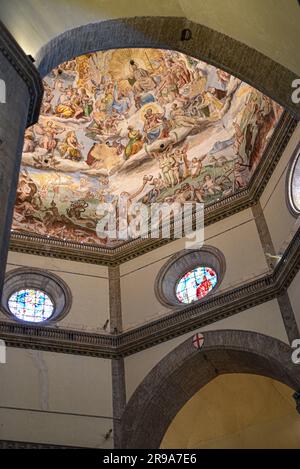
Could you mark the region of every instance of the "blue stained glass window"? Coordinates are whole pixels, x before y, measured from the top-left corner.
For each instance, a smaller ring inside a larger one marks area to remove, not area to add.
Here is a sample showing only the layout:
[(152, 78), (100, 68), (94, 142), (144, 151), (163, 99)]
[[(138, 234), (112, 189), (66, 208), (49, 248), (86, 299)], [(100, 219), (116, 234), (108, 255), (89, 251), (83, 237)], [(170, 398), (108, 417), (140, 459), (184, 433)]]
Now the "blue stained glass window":
[(34, 289), (23, 289), (16, 292), (11, 295), (8, 302), (8, 306), (12, 314), (21, 320), (31, 322), (41, 322), (46, 320), (50, 318), (53, 313), (54, 309), (54, 304), (46, 293), (40, 290)]
[(177, 285), (176, 290), (176, 296), (180, 302), (188, 304), (199, 300), (205, 296), (216, 286), (217, 282), (217, 274), (212, 268), (206, 267), (200, 267), (195, 268), (191, 271), (187, 272), (180, 280)]

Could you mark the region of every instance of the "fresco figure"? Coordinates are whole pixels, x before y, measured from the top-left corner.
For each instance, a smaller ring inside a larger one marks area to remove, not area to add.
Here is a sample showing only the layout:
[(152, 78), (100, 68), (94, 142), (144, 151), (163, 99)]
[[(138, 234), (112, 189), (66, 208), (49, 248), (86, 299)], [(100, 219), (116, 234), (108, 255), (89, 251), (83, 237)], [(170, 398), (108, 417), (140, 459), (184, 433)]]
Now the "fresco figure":
[(125, 151), (125, 159), (127, 159), (131, 156), (139, 152), (143, 146), (144, 142), (143, 141), (142, 135), (140, 131), (135, 129), (131, 126), (129, 126), (128, 129), (128, 135), (129, 141), (126, 146)]
[(202, 187), (205, 192), (210, 195), (214, 195), (215, 193), (220, 192), (222, 191), (221, 186), (217, 185), (215, 181), (210, 174), (206, 174), (203, 179), (203, 185)]
[(163, 114), (161, 113), (153, 113), (153, 110), (149, 107), (144, 115), (145, 120), (144, 127), (144, 133), (145, 131), (147, 141), (149, 144), (153, 142), (161, 136), (163, 129)]
[(75, 132), (72, 131), (67, 133), (64, 143), (60, 144), (59, 149), (61, 156), (68, 159), (76, 161), (80, 161), (82, 157), (81, 150), (80, 152), (80, 147), (81, 147), (77, 139)]
[(59, 127), (52, 121), (48, 120), (45, 124), (41, 123), (35, 126), (35, 133), (42, 136), (38, 142), (39, 146), (47, 151), (47, 153), (51, 153), (53, 157), (53, 155), (58, 143), (58, 139), (56, 137), (60, 134), (64, 132), (64, 129)]
[(75, 108), (72, 101), (73, 97), (73, 91), (71, 87), (69, 86), (61, 96), (60, 96), (58, 105), (56, 106), (55, 111), (56, 115), (67, 119), (73, 117), (75, 114)]
[(176, 103), (173, 103), (171, 109), (170, 115), (173, 125), (173, 127), (193, 127), (197, 125), (199, 121), (197, 118), (190, 116), (186, 115), (184, 108)]
[(248, 181), (248, 171), (249, 165), (244, 164), (242, 158), (240, 158), (235, 162), (234, 167), (234, 177), (235, 189), (238, 190), (243, 188), (247, 185)]
[(131, 78), (129, 78), (129, 83), (132, 85), (136, 107), (139, 109), (142, 105), (146, 104), (155, 100), (153, 94), (149, 93), (157, 86), (155, 81), (148, 71), (142, 68), (138, 67), (134, 60), (130, 60), (131, 74)]
[(90, 118), (89, 117), (93, 111), (93, 100), (89, 97), (85, 88), (80, 88), (79, 91), (80, 99), (82, 104), (83, 112), (84, 117)]
[(36, 146), (35, 140), (35, 136), (33, 131), (32, 128), (28, 128), (30, 129), (26, 129), (24, 137), (24, 141), (23, 150), (24, 153), (33, 152)]
[(114, 87), (114, 91), (112, 108), (118, 112), (118, 113), (123, 115), (127, 115), (131, 105), (131, 101), (129, 97), (127, 92), (123, 91), (118, 92), (117, 88), (117, 84), (115, 83)]
[(176, 181), (176, 160), (172, 152), (172, 147), (168, 147), (164, 152), (160, 154), (159, 161), (159, 166), (161, 170), (162, 176), (164, 180), (167, 187), (174, 187), (178, 181), (177, 179)]
[[(200, 175), (202, 168), (203, 167), (201, 158), (194, 157), (191, 162), (191, 176), (193, 179), (198, 177)], [(207, 156), (205, 155), (203, 159)]]

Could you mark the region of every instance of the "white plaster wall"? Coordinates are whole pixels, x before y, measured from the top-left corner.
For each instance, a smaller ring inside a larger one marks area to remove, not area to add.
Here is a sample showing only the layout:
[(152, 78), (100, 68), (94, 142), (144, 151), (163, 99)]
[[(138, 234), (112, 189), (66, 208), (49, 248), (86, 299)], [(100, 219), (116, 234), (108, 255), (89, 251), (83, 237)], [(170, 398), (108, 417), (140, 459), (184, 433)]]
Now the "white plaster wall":
[[(265, 303), (249, 309), (225, 319), (214, 323), (200, 329), (199, 332), (211, 330), (234, 329), (256, 332), (271, 336), (288, 343), (287, 335), (284, 326), (277, 300), (275, 299)], [(155, 365), (176, 347), (188, 338), (192, 338), (196, 331), (192, 331), (178, 337), (125, 358), (126, 384), (127, 400), (129, 400), (134, 391)]]
[[(107, 267), (64, 260), (13, 252), (9, 251), (7, 271), (15, 269), (19, 267), (35, 267), (45, 269), (57, 275), (65, 281), (71, 290), (73, 298), (71, 310), (65, 318), (57, 323), (57, 327), (103, 333), (102, 328), (109, 315), (108, 276)], [(0, 313), (1, 319), (7, 317)]]
[(205, 243), (216, 247), (224, 254), (226, 261), (226, 270), (224, 278), (219, 291), (231, 288), (251, 279), (262, 276), (268, 271), (268, 267), (265, 258), (251, 208), (229, 218), (229, 222), (227, 227), (226, 221), (221, 221), (213, 225), (207, 227), (205, 231)]
[(1, 384), (0, 403), (0, 439), (81, 446), (100, 447), (111, 447), (111, 440), (105, 441), (104, 436), (112, 426), (112, 408), (111, 365), (110, 360), (88, 357), (14, 348), (7, 348), (7, 363), (0, 365), (0, 380)]
[(291, 231), (295, 228), (296, 218), (289, 212), (286, 201), (286, 181), (288, 166), (294, 151), (300, 139), (300, 125), (299, 123), (290, 140), (265, 189), (260, 199), (261, 204), (276, 252), (281, 252), (284, 247), (285, 242), (289, 237)]

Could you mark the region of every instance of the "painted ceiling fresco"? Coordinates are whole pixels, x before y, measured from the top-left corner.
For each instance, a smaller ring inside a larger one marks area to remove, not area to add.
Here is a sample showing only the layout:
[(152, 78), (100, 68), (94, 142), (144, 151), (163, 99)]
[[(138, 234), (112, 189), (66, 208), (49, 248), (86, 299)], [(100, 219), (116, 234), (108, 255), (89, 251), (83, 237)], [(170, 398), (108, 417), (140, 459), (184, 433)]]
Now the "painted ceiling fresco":
[(98, 236), (95, 229), (98, 221), (97, 208), (100, 202), (114, 202), (121, 195), (126, 195), (130, 203), (138, 201), (148, 204), (155, 202), (179, 202), (194, 201), (210, 204), (246, 187), (280, 118), (282, 108), (263, 94), (231, 75), (203, 62), (174, 51), (154, 49), (119, 49), (89, 54), (64, 63), (50, 73), (44, 80), (45, 93), (39, 122), (26, 131), (13, 224), (14, 231), (68, 240), (75, 242), (111, 246), (115, 242)]

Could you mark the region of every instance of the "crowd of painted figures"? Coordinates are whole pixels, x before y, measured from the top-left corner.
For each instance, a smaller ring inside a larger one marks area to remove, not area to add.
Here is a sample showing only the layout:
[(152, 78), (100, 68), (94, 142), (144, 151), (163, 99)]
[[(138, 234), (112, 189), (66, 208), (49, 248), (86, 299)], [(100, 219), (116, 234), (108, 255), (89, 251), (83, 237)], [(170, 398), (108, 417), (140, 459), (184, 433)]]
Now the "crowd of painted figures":
[(94, 53), (65, 62), (50, 73), (44, 81), (45, 92), (39, 122), (26, 130), (23, 154), (23, 165), (18, 188), (14, 219), (14, 229), (82, 242), (103, 244), (108, 240), (98, 240), (95, 229), (98, 220), (96, 206), (100, 202), (115, 201), (120, 195), (127, 196), (130, 201), (182, 203), (189, 201), (212, 203), (245, 187), (258, 163), (283, 109), (269, 98), (228, 73), (177, 52), (148, 49), (126, 49)]

